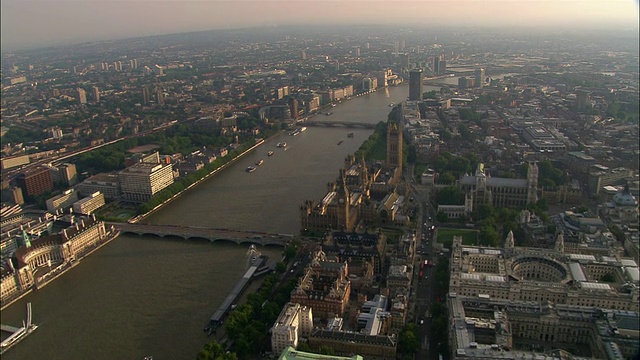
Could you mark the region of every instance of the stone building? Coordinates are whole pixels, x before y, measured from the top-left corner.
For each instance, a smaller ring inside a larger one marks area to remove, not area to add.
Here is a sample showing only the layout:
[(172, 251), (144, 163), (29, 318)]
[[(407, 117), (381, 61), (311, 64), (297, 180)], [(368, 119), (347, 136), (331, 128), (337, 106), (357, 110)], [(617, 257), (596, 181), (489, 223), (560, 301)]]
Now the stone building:
[(527, 179), (516, 179), (492, 177), (485, 173), (484, 164), (479, 164), (474, 176), (465, 175), (459, 180), (459, 185), (464, 192), (472, 195), (472, 208), (474, 209), (479, 205), (490, 205), (496, 207), (500, 207), (523, 208), (530, 204), (537, 202), (538, 198), (537, 194), (538, 188), (538, 168), (537, 163), (529, 163)]
[(298, 284), (291, 294), (291, 302), (312, 308), (315, 316), (325, 318), (336, 316), (334, 315), (342, 316), (348, 303), (351, 290), (348, 275), (348, 266), (346, 262), (329, 261), (322, 249), (318, 248), (313, 255), (313, 259), (305, 271), (304, 275), (299, 279)]
[[(549, 302), (537, 302), (496, 299), (486, 296), (461, 296), (457, 294), (450, 294), (447, 300), (450, 317), (449, 343), (451, 348), (451, 359), (487, 359), (491, 358), (518, 359), (629, 359), (638, 354), (639, 336), (638, 325), (640, 318), (637, 312), (561, 304), (553, 304)], [(573, 355), (567, 351), (559, 348), (571, 349), (578, 354)]]
[(327, 255), (334, 256), (341, 262), (347, 262), (349, 265), (349, 271), (357, 273), (360, 276), (367, 274), (371, 271), (375, 275), (381, 274), (382, 270), (386, 244), (386, 237), (381, 233), (370, 234), (368, 233), (358, 233), (332, 232), (326, 236), (322, 244), (322, 249)]
[(10, 268), (8, 272), (2, 272), (1, 300), (3, 304), (12, 300), (16, 297), (45, 281), (49, 272), (55, 271), (86, 255), (90, 250), (103, 241), (110, 238), (115, 233), (115, 229), (106, 229), (104, 222), (97, 220), (94, 215), (73, 222), (57, 234), (45, 236), (32, 240), (25, 232), (21, 246), (16, 249), (9, 263)]
[(313, 320), (312, 309), (296, 303), (286, 303), (279, 316), (275, 322), (271, 330), (271, 334), (272, 352), (278, 354), (289, 346), (297, 348), (300, 337), (309, 337), (313, 328)]
[(472, 246), (463, 246), (461, 237), (454, 237), (451, 262), (450, 291), (462, 296), (473, 296), (486, 295), (492, 298), (519, 301), (547, 302), (577, 306), (588, 306), (619, 310), (639, 311), (638, 267), (634, 260), (620, 257), (587, 255), (566, 253), (565, 244), (561, 235), (557, 237), (554, 249), (543, 249), (514, 247), (513, 233), (509, 233), (504, 248), (492, 248)]

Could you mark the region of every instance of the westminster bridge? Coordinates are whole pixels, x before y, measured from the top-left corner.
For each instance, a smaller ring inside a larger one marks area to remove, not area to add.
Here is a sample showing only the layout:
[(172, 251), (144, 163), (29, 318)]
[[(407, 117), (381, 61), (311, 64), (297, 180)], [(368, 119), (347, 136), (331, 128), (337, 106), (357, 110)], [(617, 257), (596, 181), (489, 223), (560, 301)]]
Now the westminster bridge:
[(253, 231), (242, 231), (227, 229), (197, 227), (174, 225), (155, 225), (132, 223), (128, 223), (108, 222), (107, 225), (113, 225), (116, 229), (120, 230), (121, 234), (127, 233), (134, 234), (141, 236), (148, 235), (154, 235), (160, 237), (178, 237), (184, 239), (205, 239), (211, 242), (222, 241), (233, 242), (237, 244), (247, 243), (248, 244), (265, 245), (286, 246), (293, 236), (289, 234), (276, 234)]
[(300, 124), (306, 126), (314, 126), (335, 127), (358, 128), (374, 129), (378, 125), (374, 123), (360, 122), (344, 121), (336, 120), (338, 121), (330, 120), (307, 120)]

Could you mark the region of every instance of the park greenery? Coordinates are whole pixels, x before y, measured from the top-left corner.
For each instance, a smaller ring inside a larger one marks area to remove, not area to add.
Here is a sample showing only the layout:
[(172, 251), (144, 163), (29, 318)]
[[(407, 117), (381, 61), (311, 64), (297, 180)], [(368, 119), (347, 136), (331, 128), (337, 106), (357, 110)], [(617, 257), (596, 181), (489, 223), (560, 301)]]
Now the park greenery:
[(418, 328), (414, 322), (408, 322), (401, 331), (399, 335), (398, 345), (397, 349), (398, 357), (402, 360), (410, 360), (414, 359), (415, 354), (420, 348), (420, 344)]
[(386, 142), (387, 124), (384, 122), (379, 122), (376, 126), (374, 132), (363, 143), (355, 153), (356, 160), (364, 157), (365, 160), (372, 162), (386, 160)]
[(275, 273), (266, 277), (257, 292), (249, 294), (245, 304), (241, 305), (230, 313), (226, 321), (226, 334), (237, 356), (241, 359), (258, 354), (269, 346), (269, 336), (268, 331), (277, 318), (283, 306), (288, 302), (291, 292), (297, 284), (297, 279), (293, 278), (283, 284), (279, 284), (279, 276)]
[(236, 354), (231, 352), (226, 352), (222, 345), (216, 341), (212, 341), (207, 344), (204, 347), (197, 355), (197, 360), (237, 360)]
[[(480, 161), (476, 155), (471, 153), (468, 153), (463, 156), (457, 156), (445, 151), (443, 154), (439, 155), (434, 164), (435, 169), (441, 176), (446, 176), (445, 181), (450, 181), (442, 183), (451, 183), (462, 176), (465, 174), (470, 174), (477, 166)], [(451, 176), (455, 177), (453, 181), (452, 180)]]
[(437, 91), (435, 90), (430, 90), (432, 91), (424, 92), (423, 95), (423, 99), (437, 99)]
[[(556, 188), (559, 186), (564, 184), (564, 172), (560, 169), (556, 168), (551, 161), (545, 160), (538, 163), (538, 171), (539, 175), (538, 180), (538, 186), (551, 189), (552, 188)], [(528, 171), (528, 163), (524, 163), (520, 164), (517, 170), (521, 178), (526, 178)]]
[[(458, 229), (450, 229), (440, 228), (438, 231), (438, 241), (446, 244), (450, 244), (451, 238), (455, 235), (463, 235), (463, 243), (468, 244), (475, 244), (483, 246), (500, 246), (510, 231), (513, 232), (516, 245), (523, 245), (525, 241), (525, 234), (522, 228), (519, 227), (516, 221), (517, 217), (522, 209), (516, 209), (504, 207), (496, 207), (486, 204), (482, 204), (475, 207), (469, 217), (462, 216), (456, 220), (460, 223), (474, 223), (476, 227), (480, 229), (475, 243), (473, 238), (465, 238), (472, 235), (467, 234), (468, 230)], [(549, 223), (548, 207), (546, 200), (542, 199), (536, 203), (528, 206), (527, 210), (540, 217), (543, 222)], [(443, 212), (438, 212), (436, 216), (436, 220), (441, 223), (446, 223), (450, 221)], [(551, 233), (555, 233), (555, 228), (551, 225), (547, 232)]]
[(483, 114), (477, 112), (469, 108), (459, 108), (459, 113), (460, 119), (470, 121), (472, 121), (478, 125), (480, 125), (480, 122), (482, 119), (487, 117), (487, 115), (483, 113)]
[(444, 247), (449, 248), (451, 247), (453, 238), (455, 236), (461, 236), (463, 245), (477, 245), (478, 232), (477, 230), (463, 229), (450, 228), (446, 228), (440, 227), (437, 232), (437, 242), (443, 245)]
[[(364, 158), (367, 162), (373, 163), (386, 160), (387, 152), (387, 122), (379, 122), (376, 126), (373, 134), (368, 137), (354, 154), (355, 158), (358, 159)], [(412, 150), (408, 144), (404, 141), (402, 154), (403, 158), (403, 165), (406, 165), (409, 160), (409, 157), (412, 152), (415, 159), (415, 150)], [(389, 119), (393, 120), (392, 116), (396, 108), (389, 114)]]

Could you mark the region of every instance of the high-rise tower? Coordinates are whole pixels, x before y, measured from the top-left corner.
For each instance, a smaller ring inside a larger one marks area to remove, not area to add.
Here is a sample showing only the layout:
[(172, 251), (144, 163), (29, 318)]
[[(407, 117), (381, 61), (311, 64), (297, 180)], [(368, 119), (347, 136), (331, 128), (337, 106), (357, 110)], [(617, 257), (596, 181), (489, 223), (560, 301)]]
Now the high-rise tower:
[(143, 101), (143, 105), (149, 105), (150, 99), (149, 88), (146, 86), (145, 85), (142, 89)]
[(409, 99), (414, 101), (422, 99), (422, 89), (423, 73), (421, 69), (415, 69), (410, 72), (409, 83)]
[(402, 150), (403, 140), (402, 117), (403, 107), (400, 103), (393, 111), (395, 112), (395, 116), (388, 121), (387, 134), (387, 166), (397, 168), (401, 174), (402, 165)]
[(99, 102), (100, 100), (100, 92), (98, 87), (97, 86), (93, 86), (92, 89), (93, 99), (95, 102)]
[(86, 92), (85, 90), (81, 88), (77, 88), (79, 105), (80, 104), (86, 104), (87, 100), (86, 96)]
[(483, 68), (479, 68), (475, 70), (475, 79), (476, 87), (480, 88), (484, 88), (483, 87), (485, 80), (485, 69)]

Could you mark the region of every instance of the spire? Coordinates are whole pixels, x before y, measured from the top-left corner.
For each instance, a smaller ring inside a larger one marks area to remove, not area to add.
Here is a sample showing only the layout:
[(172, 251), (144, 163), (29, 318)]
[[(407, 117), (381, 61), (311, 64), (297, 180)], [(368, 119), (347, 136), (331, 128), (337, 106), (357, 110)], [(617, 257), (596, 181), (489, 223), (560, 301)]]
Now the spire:
[(514, 236), (513, 231), (510, 230), (508, 234), (507, 235), (505, 242), (505, 249), (510, 249), (514, 248), (515, 244), (514, 243)]

